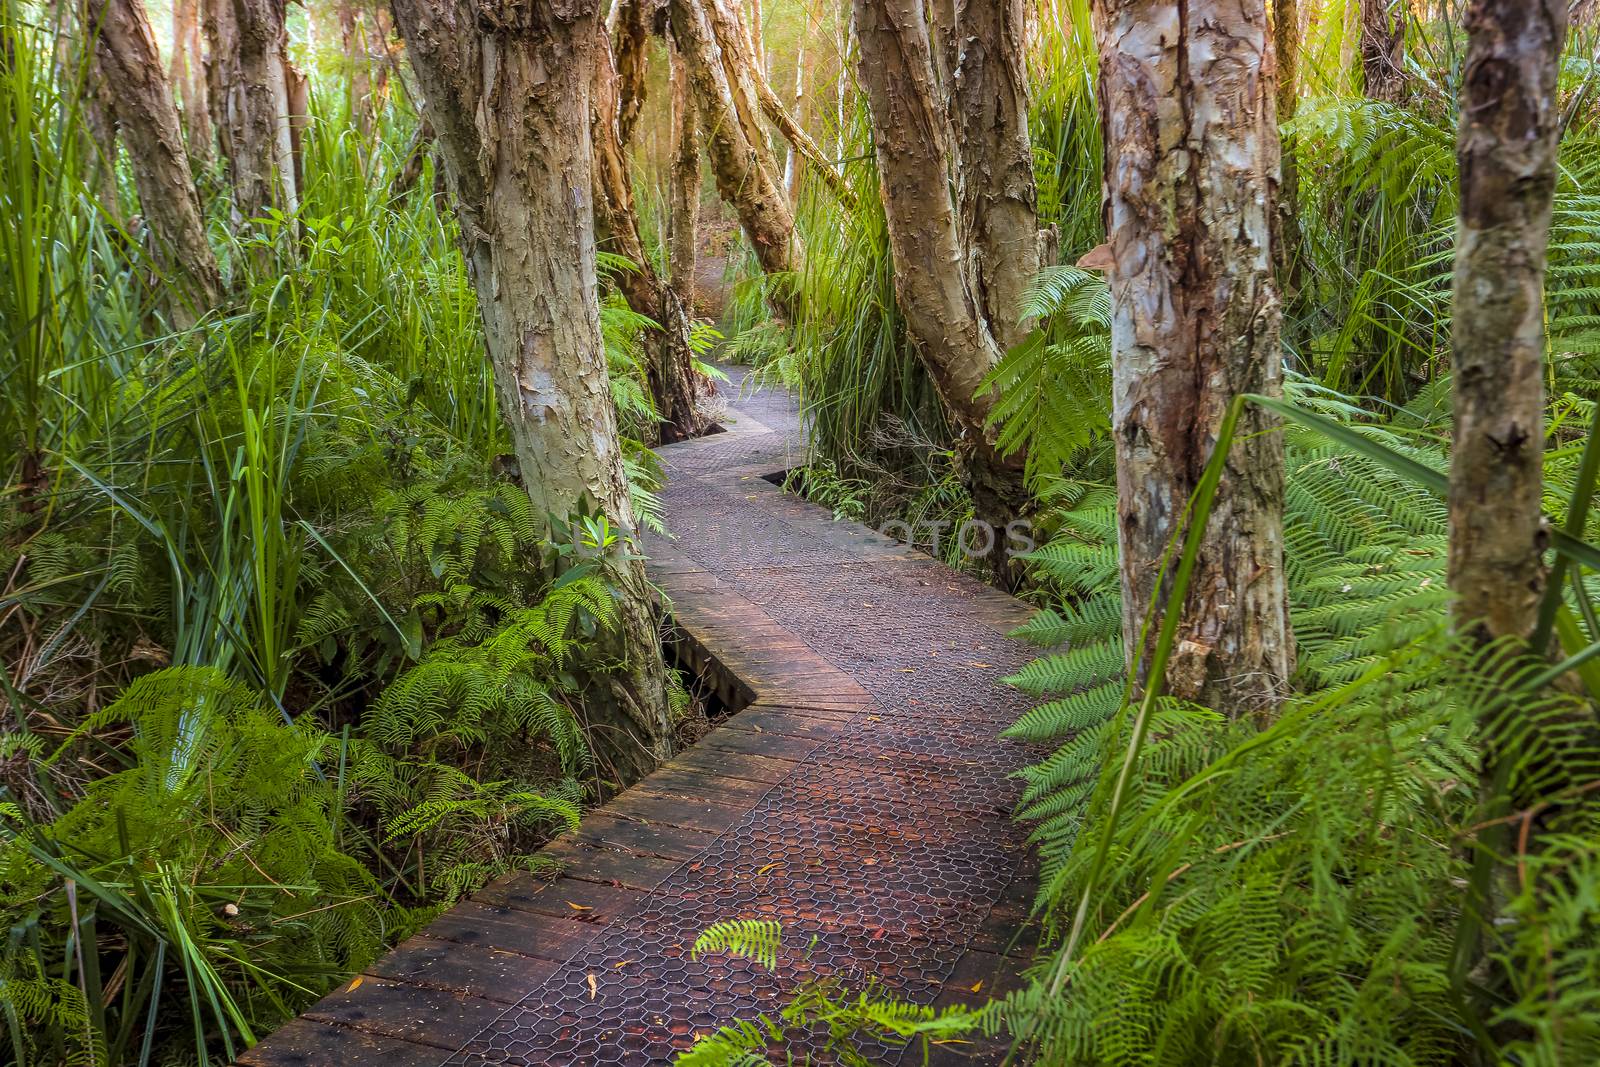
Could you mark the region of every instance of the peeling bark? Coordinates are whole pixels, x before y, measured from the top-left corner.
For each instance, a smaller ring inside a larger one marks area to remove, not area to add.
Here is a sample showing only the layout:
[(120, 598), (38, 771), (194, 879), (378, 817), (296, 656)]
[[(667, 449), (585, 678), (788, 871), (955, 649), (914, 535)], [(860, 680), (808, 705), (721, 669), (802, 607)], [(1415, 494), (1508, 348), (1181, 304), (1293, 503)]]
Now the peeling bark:
[(608, 37), (614, 56), (619, 98), (617, 125), (620, 144), (625, 148), (630, 144), (647, 95), (647, 78), (648, 42), (651, 35), (653, 15), (657, 6), (654, 0), (616, 0), (608, 16)]
[[(594, 505), (619, 524), (633, 525), (600, 328), (593, 225), (590, 99), (599, 30), (595, 0), (395, 0), (394, 11), (425, 100), (424, 113), (436, 132), (484, 325), (486, 345), (525, 486), (539, 511), (562, 518)], [(622, 623), (617, 652), (625, 664), (604, 692), (591, 692), (588, 709), (601, 753), (626, 777), (642, 774), (668, 752), (670, 727), (661, 657), (643, 568), (634, 561), (622, 564), (617, 580)]]
[(1543, 282), (1555, 184), (1560, 122), (1557, 79), (1568, 14), (1565, 0), (1472, 0), (1464, 17), (1469, 39), (1464, 75), (1457, 147), (1461, 195), (1454, 278), (1453, 365), (1454, 444), (1451, 467), (1449, 579), (1455, 595), (1454, 616), (1459, 629), (1482, 639), (1531, 634), (1544, 583), (1542, 507), (1543, 389)]
[(986, 316), (947, 175), (954, 136), (939, 101), (933, 54), (922, 0), (854, 0), (854, 30), (858, 43), (858, 76), (867, 93), (895, 273), (896, 297), (908, 330), (952, 420), (961, 432), (965, 482), (973, 495), (979, 516), (1000, 528), (1025, 509), (1027, 498), (1021, 483), (1022, 456), (1002, 459), (994, 449), (994, 433), (984, 425), (994, 403), (993, 392), (979, 387), (1003, 354)]
[[(760, 122), (762, 115), (774, 125), (792, 149), (810, 163), (840, 201), (848, 208), (855, 205), (854, 194), (839, 172), (774, 92), (752, 46), (748, 29), (739, 17), (738, 8), (729, 0), (703, 0), (732, 85), (736, 88), (735, 100), (753, 100), (754, 106), (742, 103), (740, 109), (754, 135), (764, 144), (766, 136)], [(774, 175), (779, 173), (773, 160)]]
[[(1100, 100), (1105, 133), (1105, 218), (1113, 315), (1113, 433), (1117, 455), (1124, 634), (1129, 663), (1147, 663), (1159, 619), (1141, 642), (1162, 560), (1211, 454), (1228, 405), (1238, 393), (1281, 394), (1280, 305), (1274, 281), (1271, 230), (1279, 162), (1270, 35), (1262, 0), (1095, 0), (1093, 11), (1101, 67)], [(1293, 662), (1283, 562), (1283, 443), (1270, 418), (1247, 408), (1204, 530), (1167, 677), (1169, 691), (1237, 716), (1276, 708)]]
[(228, 122), (231, 174), (236, 196), (236, 210), (245, 218), (263, 215), (272, 207), (292, 216), (298, 209), (290, 76), (285, 51), (285, 0), (232, 0), (232, 19), (237, 51), (235, 63), (223, 58), (223, 69), (231, 74), (222, 106)]
[(1404, 95), (1406, 76), (1404, 70), (1404, 7), (1391, 0), (1360, 0), (1360, 26), (1358, 46), (1363, 73), (1365, 94), (1372, 99), (1389, 103), (1398, 103)]
[[(738, 101), (706, 9), (718, 0), (670, 0), (671, 27), (693, 88), (708, 155), (720, 194), (734, 209), (764, 271), (775, 276), (797, 271), (802, 253), (793, 213), (781, 189), (769, 146), (764, 136), (752, 138), (748, 121), (740, 115), (754, 112), (750, 100)], [(780, 285), (773, 298), (780, 312), (792, 312), (792, 292), (788, 286)]]
[(692, 315), (695, 309), (701, 190), (700, 135), (698, 112), (685, 63), (669, 39), (670, 75), (672, 98), (672, 157), (669, 198), (668, 264), (672, 286), (684, 308)]
[(203, 167), (213, 159), (214, 138), (211, 125), (210, 108), (202, 63), (203, 50), (201, 36), (200, 0), (175, 0), (173, 7), (173, 48), (169, 76), (174, 93), (179, 101), (187, 153), (192, 162)]
[[(1296, 147), (1292, 142), (1284, 144), (1282, 153), (1280, 193), (1277, 206), (1276, 265), (1285, 305), (1294, 306), (1300, 291), (1300, 265), (1299, 186)], [(1277, 63), (1276, 101), (1278, 122), (1281, 127), (1295, 116), (1298, 104), (1298, 70), (1300, 45), (1299, 0), (1275, 0), (1273, 15), (1274, 46)]]
[(644, 246), (619, 132), (620, 119), (619, 76), (613, 62), (609, 36), (602, 30), (597, 46), (592, 110), (597, 228), (615, 251), (631, 260), (638, 269), (619, 273), (616, 281), (631, 309), (651, 318), (660, 328), (648, 330), (643, 339), (646, 348), (649, 385), (660, 418), (659, 439), (667, 443), (701, 435), (704, 426), (698, 413), (688, 315), (676, 292), (662, 282)]
[(162, 69), (152, 30), (142, 0), (91, 0), (83, 5), (86, 29), (95, 40), (96, 63), (105, 82), (117, 87), (112, 99), (140, 197), (141, 210), (153, 236), (154, 254), (163, 276), (171, 287), (167, 304), (176, 323), (182, 328), (190, 325), (217, 303), (221, 289), (216, 259), (207, 239), (176, 107)]
[(1019, 324), (1023, 293), (1041, 267), (1042, 242), (1037, 219), (1037, 198), (1029, 133), (1024, 41), (1024, 0), (958, 0), (954, 28), (958, 38), (950, 107), (955, 128), (960, 212), (981, 307), (1002, 350), (1020, 343), (1027, 331)]

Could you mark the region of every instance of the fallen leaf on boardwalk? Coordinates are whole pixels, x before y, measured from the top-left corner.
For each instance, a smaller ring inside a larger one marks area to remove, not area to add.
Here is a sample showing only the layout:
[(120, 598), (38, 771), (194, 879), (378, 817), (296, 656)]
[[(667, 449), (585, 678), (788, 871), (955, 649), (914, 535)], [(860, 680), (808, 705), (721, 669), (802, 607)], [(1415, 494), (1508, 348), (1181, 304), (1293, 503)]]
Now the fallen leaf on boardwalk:
[(637, 962), (636, 958), (619, 961), (613, 964), (613, 968), (621, 968)]
[(885, 930), (881, 927), (876, 927), (870, 936), (870, 940), (881, 940), (885, 935)]
[(587, 974), (587, 982), (589, 989), (590, 1000), (596, 999), (598, 986), (596, 977), (593, 973)]
[(778, 861), (763, 866), (755, 872), (755, 876), (760, 876), (769, 872), (778, 867), (782, 866), (782, 862)]
[(993, 666), (987, 663), (974, 661), (968, 663), (968, 666), (974, 668), (990, 668)]
[(970, 991), (975, 992), (975, 993), (980, 991), (983, 985), (983, 981), (981, 979), (970, 987)]
[(578, 904), (571, 901), (565, 901), (568, 907), (576, 911), (583, 912), (593, 910), (591, 906)]
[(350, 983), (345, 992), (351, 992), (363, 985), (364, 977), (358, 974)]
[(917, 669), (913, 668), (902, 668), (899, 670), (903, 673), (915, 673)]

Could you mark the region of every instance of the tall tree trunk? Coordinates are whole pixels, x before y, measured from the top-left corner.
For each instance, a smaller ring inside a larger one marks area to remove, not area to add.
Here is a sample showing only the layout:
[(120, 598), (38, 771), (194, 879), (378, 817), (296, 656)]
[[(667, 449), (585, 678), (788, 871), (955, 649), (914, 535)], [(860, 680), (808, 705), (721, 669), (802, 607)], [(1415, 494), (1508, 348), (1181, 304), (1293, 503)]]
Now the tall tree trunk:
[(1389, 0), (1360, 0), (1359, 50), (1363, 73), (1365, 94), (1371, 99), (1396, 104), (1402, 99), (1406, 80), (1404, 69), (1404, 4)]
[[(1277, 207), (1276, 264), (1286, 306), (1293, 307), (1300, 293), (1300, 264), (1299, 187), (1296, 143), (1291, 141), (1283, 145), (1280, 193)], [(1273, 12), (1274, 28), (1274, 49), (1277, 62), (1276, 107), (1280, 127), (1292, 120), (1297, 111), (1299, 90), (1298, 75), (1300, 45), (1299, 0), (1275, 0)]]
[[(1105, 223), (1113, 313), (1113, 434), (1117, 455), (1124, 638), (1130, 663), (1149, 661), (1149, 645), (1140, 643), (1163, 558), (1216, 443), (1220, 423), (1237, 393), (1281, 393), (1280, 308), (1273, 273), (1271, 234), (1279, 161), (1272, 74), (1272, 45), (1262, 0), (1095, 0), (1093, 14), (1101, 67), (1100, 98), (1105, 134)], [(1276, 707), (1293, 661), (1283, 563), (1283, 444), (1271, 421), (1252, 409), (1243, 418), (1202, 538), (1166, 681), (1170, 691), (1238, 716)]]
[(638, 269), (619, 273), (617, 283), (632, 309), (651, 318), (659, 327), (645, 333), (649, 385), (660, 419), (660, 440), (670, 442), (698, 436), (704, 429), (696, 405), (689, 318), (676, 292), (662, 282), (644, 246), (619, 133), (620, 118), (619, 77), (613, 62), (609, 36), (602, 29), (596, 52), (592, 113), (595, 166), (595, 202), (598, 227), (617, 252), (632, 261)]
[[(798, 121), (804, 101), (805, 85), (805, 50), (803, 40), (797, 51), (792, 113)], [(798, 169), (797, 148), (791, 140), (786, 153), (783, 178), (784, 191), (790, 200), (794, 201), (797, 187)]]
[(685, 62), (669, 38), (672, 115), (672, 156), (669, 203), (668, 258), (671, 284), (684, 308), (693, 314), (695, 307), (699, 241), (699, 222), (701, 191), (700, 128), (698, 113)]
[[(721, 51), (706, 9), (718, 0), (669, 0), (672, 31), (692, 85), (714, 177), (723, 199), (733, 207), (765, 273), (784, 276), (798, 269), (802, 253), (793, 213), (779, 184), (770, 149), (764, 136), (752, 137), (748, 120), (740, 116), (755, 111), (751, 101), (736, 102), (734, 85), (730, 84)], [(778, 311), (792, 315), (794, 295), (788, 283), (781, 283), (771, 295)]]
[(352, 0), (339, 0), (337, 13), (343, 53), (349, 66), (347, 87), (350, 114), (357, 128), (364, 133), (369, 132), (374, 114), (372, 84), (372, 50), (362, 12)]
[(116, 86), (113, 101), (139, 194), (142, 212), (153, 237), (154, 253), (165, 279), (171, 283), (169, 309), (177, 325), (186, 328), (217, 303), (221, 291), (216, 258), (208, 243), (174, 101), (163, 72), (153, 34), (142, 0), (89, 0), (83, 6), (86, 30), (95, 38), (97, 63), (106, 83)]
[(651, 0), (615, 0), (607, 20), (608, 35), (614, 55), (619, 97), (617, 125), (620, 144), (625, 148), (630, 144), (647, 95), (647, 76), (648, 44), (652, 31), (652, 18), (657, 5)]
[(203, 63), (207, 102), (217, 149), (226, 165), (230, 181), (234, 181), (237, 170), (235, 162), (238, 154), (236, 128), (240, 117), (235, 106), (240, 90), (238, 27), (232, 0), (199, 0), (202, 32), (205, 42)]
[(170, 68), (170, 81), (180, 103), (187, 151), (190, 161), (203, 167), (212, 161), (214, 140), (202, 62), (201, 20), (200, 15), (201, 0), (175, 0), (173, 7), (173, 47)]
[(731, 0), (703, 0), (737, 103), (753, 138), (765, 144), (768, 139), (760, 121), (762, 117), (774, 125), (790, 146), (809, 162), (846, 208), (854, 207), (854, 195), (842, 175), (826, 158), (823, 152), (773, 90), (751, 41), (749, 30), (740, 17), (738, 5)]
[(272, 207), (292, 216), (298, 209), (290, 77), (285, 51), (285, 0), (232, 0), (232, 13), (238, 52), (233, 71), (235, 78), (226, 88), (227, 96), (223, 106), (229, 119), (229, 138), (234, 152), (230, 158), (237, 210), (246, 218), (264, 215)]
[[(436, 132), (485, 329), (486, 344), (525, 486), (539, 511), (562, 518), (596, 505), (615, 522), (633, 525), (600, 328), (590, 197), (593, 189), (590, 98), (599, 28), (594, 0), (395, 0), (394, 12), (423, 94), (425, 115)], [(645, 772), (667, 751), (670, 726), (661, 656), (645, 576), (637, 560), (621, 564), (618, 581), (622, 672), (587, 705), (603, 752), (625, 776)]]
[(995, 433), (984, 425), (994, 402), (994, 393), (979, 386), (1002, 356), (970, 266), (972, 258), (947, 177), (955, 137), (940, 101), (923, 0), (854, 0), (854, 28), (858, 44), (859, 79), (867, 91), (895, 274), (895, 293), (908, 330), (954, 424), (960, 429), (965, 482), (973, 495), (979, 517), (1002, 529), (994, 543), (1003, 548), (1003, 527), (1026, 508), (1027, 498), (1021, 483), (1022, 457), (1001, 458), (994, 447)]
[(969, 243), (979, 302), (997, 342), (1006, 350), (1020, 342), (1026, 332), (1020, 324), (1022, 296), (1041, 267), (1042, 242), (1037, 219), (1037, 195), (1029, 135), (1024, 42), (1024, 0), (958, 0), (955, 29), (961, 44), (953, 73), (951, 109), (955, 124), (961, 221)]
[(1567, 0), (1472, 0), (1465, 13), (1469, 42), (1464, 72), (1457, 149), (1460, 177), (1460, 208), (1454, 276), (1453, 349), (1454, 445), (1451, 464), (1449, 573), (1458, 628), (1482, 639), (1531, 634), (1544, 581), (1542, 558), (1545, 540), (1541, 519), (1543, 424), (1543, 282), (1555, 184), (1559, 123), (1557, 76), (1567, 22)]

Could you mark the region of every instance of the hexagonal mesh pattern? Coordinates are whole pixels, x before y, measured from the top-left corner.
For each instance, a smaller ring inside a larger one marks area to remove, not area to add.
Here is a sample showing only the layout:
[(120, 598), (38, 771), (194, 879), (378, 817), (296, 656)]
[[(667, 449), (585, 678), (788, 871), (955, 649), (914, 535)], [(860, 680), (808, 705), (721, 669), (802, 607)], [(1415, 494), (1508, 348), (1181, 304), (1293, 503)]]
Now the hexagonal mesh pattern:
[[(797, 419), (791, 402), (781, 394), (761, 393), (739, 404), (775, 433), (720, 435), (665, 451), (672, 480), (665, 494), (677, 551), (716, 575), (867, 691), (874, 701), (768, 791), (749, 813), (653, 891), (643, 909), (609, 927), (448, 1061), (452, 1065), (661, 1064), (719, 1025), (780, 1008), (798, 982), (829, 976), (856, 987), (871, 979), (915, 1002), (932, 1003), (1019, 866), (1025, 843), (1008, 816), (1019, 786), (1007, 776), (1035, 754), (996, 735), (1025, 705), (998, 680), (1030, 657), (975, 610), (980, 588), (931, 561), (877, 558), (850, 548), (818, 517), (763, 507), (763, 492), (749, 492), (749, 470), (794, 452)], [(708, 925), (733, 918), (778, 919), (785, 930), (778, 971), (719, 956), (692, 960), (689, 947)], [(900, 1055), (883, 1047), (881, 1063)]]

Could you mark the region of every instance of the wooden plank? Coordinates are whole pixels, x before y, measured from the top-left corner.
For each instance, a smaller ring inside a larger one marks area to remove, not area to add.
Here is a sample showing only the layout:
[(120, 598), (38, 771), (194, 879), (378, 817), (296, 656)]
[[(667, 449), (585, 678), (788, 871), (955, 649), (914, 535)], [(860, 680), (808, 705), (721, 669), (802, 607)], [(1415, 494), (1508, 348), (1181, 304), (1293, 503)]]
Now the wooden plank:
[[(648, 778), (645, 783), (626, 791), (605, 808), (605, 812), (644, 821), (653, 826), (672, 827), (718, 834), (742, 820), (748, 813), (752, 805), (748, 803), (727, 803), (709, 800), (693, 800), (680, 793), (660, 793)], [(690, 855), (703, 850), (703, 846)]]
[(435, 938), (423, 934), (412, 937), (368, 967), (366, 974), (435, 989), (460, 992), (509, 1005), (520, 1001), (534, 987), (555, 971), (561, 961), (530, 956), (515, 952)]
[(302, 1017), (291, 1021), (274, 1032), (267, 1041), (244, 1053), (236, 1062), (244, 1067), (347, 1067), (355, 1063), (380, 1063), (387, 1067), (437, 1067), (442, 1058), (440, 1048), (376, 1035), (306, 1017)]
[(603, 924), (596, 919), (585, 919), (591, 912), (568, 906), (564, 915), (518, 909), (510, 906), (497, 906), (475, 899), (458, 905), (425, 927), (423, 934), (430, 938), (497, 951), (510, 952), (555, 962), (564, 961), (592, 940)]
[(473, 897), (473, 901), (490, 908), (547, 915), (589, 925), (603, 925), (623, 919), (632, 914), (648, 897), (647, 892), (619, 884), (610, 884), (564, 876), (551, 881), (537, 879), (525, 873), (517, 873), (497, 880)]
[(573, 878), (646, 890), (652, 890), (681, 865), (681, 861), (596, 846), (567, 836), (552, 843), (541, 850), (540, 856), (565, 864), (563, 874)]
[(715, 840), (717, 833), (661, 824), (648, 824), (608, 814), (606, 808), (584, 819), (578, 830), (570, 836), (580, 842), (622, 850), (653, 857), (682, 861), (696, 856)]
[(789, 776), (799, 765), (796, 760), (767, 754), (738, 753), (707, 745), (703, 742), (666, 766), (692, 772), (703, 770), (768, 786), (778, 783)]
[(360, 976), (316, 1004), (306, 1013), (307, 1017), (405, 1041), (434, 1046), (452, 1053), (493, 1021), (505, 1008), (504, 1004), (461, 993), (443, 991), (377, 977)]

